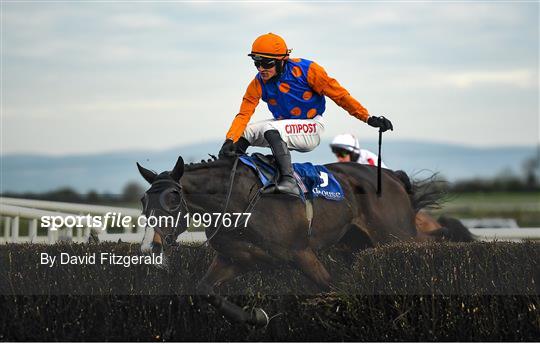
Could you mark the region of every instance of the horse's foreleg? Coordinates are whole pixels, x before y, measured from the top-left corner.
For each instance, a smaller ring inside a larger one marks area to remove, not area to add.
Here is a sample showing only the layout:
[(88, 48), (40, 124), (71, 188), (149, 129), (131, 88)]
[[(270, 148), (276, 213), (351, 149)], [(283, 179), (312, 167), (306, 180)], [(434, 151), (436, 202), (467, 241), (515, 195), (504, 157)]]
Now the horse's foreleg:
[(300, 270), (308, 276), (312, 280), (317, 284), (317, 286), (323, 290), (327, 290), (330, 289), (331, 277), (329, 273), (317, 257), (311, 248), (307, 248), (307, 249), (296, 251), (294, 255), (294, 260)]
[(221, 284), (226, 281), (231, 279), (237, 276), (243, 272), (242, 268), (228, 259), (218, 254), (214, 258), (212, 262), (205, 275), (199, 283), (198, 287), (198, 291), (204, 294), (213, 294), (213, 288)]
[(240, 307), (227, 300), (223, 297), (214, 293), (213, 288), (218, 285), (234, 277), (243, 272), (242, 268), (228, 259), (219, 255), (216, 255), (203, 279), (199, 282), (198, 291), (202, 293), (208, 302), (229, 319), (235, 322), (246, 323), (258, 326), (266, 326), (269, 321), (267, 314), (261, 308), (255, 308), (249, 313), (245, 311)]

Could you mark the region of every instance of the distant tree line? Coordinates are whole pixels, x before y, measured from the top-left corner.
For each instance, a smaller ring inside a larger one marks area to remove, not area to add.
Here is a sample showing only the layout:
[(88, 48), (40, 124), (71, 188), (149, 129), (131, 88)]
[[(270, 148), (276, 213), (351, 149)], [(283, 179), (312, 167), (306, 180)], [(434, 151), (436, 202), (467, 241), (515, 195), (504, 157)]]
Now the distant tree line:
[(77, 203), (100, 204), (134, 203), (138, 202), (146, 190), (141, 185), (136, 182), (129, 182), (123, 187), (121, 194), (102, 193), (92, 190), (86, 193), (80, 193), (69, 187), (60, 188), (52, 191), (40, 193), (33, 193), (29, 192), (25, 193), (20, 193), (6, 192), (1, 195), (5, 197), (12, 197), (30, 199)]
[(540, 151), (537, 155), (524, 161), (522, 165), (521, 175), (517, 175), (509, 169), (501, 171), (496, 177), (487, 179), (485, 178), (477, 178), (458, 181), (449, 185), (449, 192), (536, 192), (540, 191)]
[[(457, 181), (453, 183), (444, 183), (442, 176), (434, 176), (434, 178), (440, 181), (436, 187), (446, 192), (540, 192), (540, 151), (537, 155), (524, 161), (522, 165), (522, 170), (520, 175), (516, 175), (512, 170), (503, 170), (496, 177), (490, 178), (476, 178)], [(1, 195), (5, 197), (12, 197), (41, 200), (45, 200), (78, 203), (101, 204), (118, 204), (137, 203), (143, 195), (145, 190), (138, 182), (128, 182), (124, 187), (120, 194), (97, 193), (94, 189), (84, 194), (80, 193), (71, 188), (66, 187), (51, 191), (42, 193), (18, 193), (6, 192)]]

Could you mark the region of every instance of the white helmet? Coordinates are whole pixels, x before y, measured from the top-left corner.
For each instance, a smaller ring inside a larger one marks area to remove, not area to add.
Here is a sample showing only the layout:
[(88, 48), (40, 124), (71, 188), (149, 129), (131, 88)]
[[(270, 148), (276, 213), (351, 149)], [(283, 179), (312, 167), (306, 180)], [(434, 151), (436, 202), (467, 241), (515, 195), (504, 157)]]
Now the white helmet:
[(336, 136), (333, 140), (330, 146), (333, 150), (336, 149), (340, 149), (345, 150), (351, 153), (360, 154), (360, 147), (358, 139), (354, 135), (346, 133), (348, 134), (341, 134)]

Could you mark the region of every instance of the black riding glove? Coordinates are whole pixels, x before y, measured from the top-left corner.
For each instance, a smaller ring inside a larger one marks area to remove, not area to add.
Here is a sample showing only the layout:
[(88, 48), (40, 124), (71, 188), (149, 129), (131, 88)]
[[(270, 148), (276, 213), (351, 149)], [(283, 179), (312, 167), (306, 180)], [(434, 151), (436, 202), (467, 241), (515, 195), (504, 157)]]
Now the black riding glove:
[(389, 120), (383, 116), (378, 117), (372, 116), (370, 116), (367, 122), (370, 126), (380, 128), (381, 131), (384, 132), (388, 130), (393, 130), (393, 126), (390, 120)]
[(218, 157), (221, 158), (233, 157), (236, 156), (235, 150), (235, 146), (233, 140), (229, 139), (226, 139), (221, 148), (218, 154)]

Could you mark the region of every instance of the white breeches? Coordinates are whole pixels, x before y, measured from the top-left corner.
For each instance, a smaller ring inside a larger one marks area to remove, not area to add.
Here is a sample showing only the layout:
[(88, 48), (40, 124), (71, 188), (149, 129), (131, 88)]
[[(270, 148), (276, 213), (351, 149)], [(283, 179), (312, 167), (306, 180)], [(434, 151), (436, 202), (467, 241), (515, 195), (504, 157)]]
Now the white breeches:
[(324, 126), (323, 117), (319, 115), (311, 119), (288, 119), (280, 120), (270, 119), (248, 124), (242, 136), (249, 141), (252, 146), (268, 147), (268, 144), (264, 137), (264, 133), (269, 130), (277, 130), (290, 150), (294, 150), (302, 152), (308, 152), (317, 147), (320, 143), (320, 137), (324, 130)]

